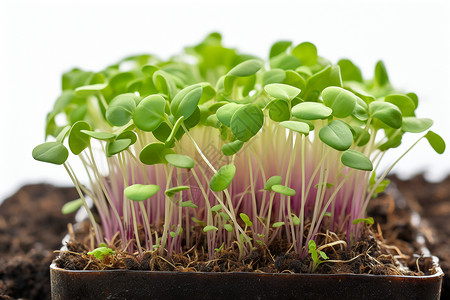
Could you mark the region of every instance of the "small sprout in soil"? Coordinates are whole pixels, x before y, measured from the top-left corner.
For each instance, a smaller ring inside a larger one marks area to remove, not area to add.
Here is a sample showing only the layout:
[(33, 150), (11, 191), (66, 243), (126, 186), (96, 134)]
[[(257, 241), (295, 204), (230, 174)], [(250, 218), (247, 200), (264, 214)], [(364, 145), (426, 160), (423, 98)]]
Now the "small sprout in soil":
[(224, 243), (222, 243), (222, 245), (218, 248), (213, 249), (218, 253), (223, 249), (224, 245)]
[(324, 262), (328, 259), (330, 259), (328, 257), (323, 251), (317, 250), (316, 243), (313, 241), (315, 240), (310, 240), (308, 244), (309, 253), (311, 254), (311, 257), (313, 261), (313, 272), (316, 270), (319, 265), (320, 264)]
[(99, 259), (103, 259), (105, 256), (110, 255), (115, 255), (115, 251), (110, 248), (109, 249), (105, 243), (101, 243), (99, 247), (90, 252), (86, 253), (89, 255), (93, 255), (95, 258)]

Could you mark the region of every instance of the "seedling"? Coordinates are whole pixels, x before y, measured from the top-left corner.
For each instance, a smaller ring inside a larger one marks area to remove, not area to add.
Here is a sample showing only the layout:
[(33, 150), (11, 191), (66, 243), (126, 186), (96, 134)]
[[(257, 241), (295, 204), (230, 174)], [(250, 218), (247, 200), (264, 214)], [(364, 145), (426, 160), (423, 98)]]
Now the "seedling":
[[(75, 69), (63, 75), (62, 93), (47, 117), (45, 136), (50, 140), (35, 147), (32, 154), (36, 160), (64, 166), (80, 195), (80, 200), (65, 206), (64, 212), (74, 211), (80, 204), (87, 210), (98, 245), (119, 233), (121, 250), (130, 252), (159, 251), (160, 256), (182, 253), (196, 245), (202, 245), (212, 260), (217, 250), (235, 247), (242, 258), (259, 245), (267, 247), (279, 237), (285, 237), (295, 252), (304, 257), (311, 253), (316, 267), (327, 256), (316, 249), (315, 236), (328, 230), (346, 237), (348, 245), (359, 238), (363, 223), (370, 223), (365, 211), (371, 198), (384, 190), (388, 183), (385, 178), (394, 165), (422, 139), (426, 139), (437, 153), (443, 153), (446, 145), (439, 135), (429, 130), (433, 123), (431, 119), (415, 116), (419, 101), (417, 95), (396, 90), (391, 84), (383, 62), (377, 62), (373, 79), (363, 79), (359, 68), (349, 60), (341, 60), (334, 64), (319, 56), (315, 46), (307, 41), (292, 48), (290, 41), (274, 43), (267, 61), (223, 47), (220, 34), (214, 33), (194, 47), (188, 47), (183, 54), (164, 61), (152, 55), (133, 56), (97, 72)], [(403, 134), (419, 134), (418, 140), (385, 170), (378, 168), (385, 153), (401, 144)], [(100, 219), (95, 219), (86, 201), (86, 195), (92, 200)], [(109, 248), (101, 247), (91, 252), (102, 256), (111, 252)], [(78, 158), (84, 166), (81, 170), (73, 169), (71, 161)], [(87, 172), (87, 181), (82, 180), (82, 172)]]
[(308, 244), (309, 253), (311, 254), (311, 257), (313, 261), (313, 272), (316, 270), (319, 265), (320, 264), (324, 262), (328, 259), (329, 259), (327, 255), (322, 251), (317, 249), (316, 242), (315, 244), (314, 240), (310, 240)]
[(96, 258), (102, 260), (105, 256), (110, 255), (115, 255), (115, 251), (110, 248), (109, 249), (105, 243), (101, 243), (99, 247), (90, 252), (86, 253), (89, 255), (93, 255)]

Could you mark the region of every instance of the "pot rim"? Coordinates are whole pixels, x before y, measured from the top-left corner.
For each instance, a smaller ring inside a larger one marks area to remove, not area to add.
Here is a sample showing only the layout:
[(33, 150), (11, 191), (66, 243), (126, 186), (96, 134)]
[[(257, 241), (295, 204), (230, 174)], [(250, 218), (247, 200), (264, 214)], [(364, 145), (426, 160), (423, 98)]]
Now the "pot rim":
[(439, 259), (435, 256), (427, 256), (432, 258), (436, 272), (435, 274), (419, 276), (403, 275), (385, 275), (363, 274), (346, 273), (336, 274), (299, 273), (268, 273), (246, 272), (191, 272), (169, 271), (160, 271), (138, 270), (119, 269), (107, 270), (67, 270), (56, 266), (54, 262), (50, 265), (50, 269), (56, 271), (62, 271), (73, 274), (82, 273), (87, 273), (91, 274), (107, 272), (109, 273), (114, 272), (146, 273), (159, 274), (169, 274), (178, 275), (195, 274), (207, 276), (230, 276), (238, 274), (238, 276), (246, 275), (249, 276), (257, 275), (258, 277), (263, 276), (268, 277), (277, 276), (288, 276), (326, 278), (326, 277), (355, 278), (355, 277), (388, 279), (393, 278), (400, 278), (422, 280), (444, 277), (444, 273), (439, 265)]

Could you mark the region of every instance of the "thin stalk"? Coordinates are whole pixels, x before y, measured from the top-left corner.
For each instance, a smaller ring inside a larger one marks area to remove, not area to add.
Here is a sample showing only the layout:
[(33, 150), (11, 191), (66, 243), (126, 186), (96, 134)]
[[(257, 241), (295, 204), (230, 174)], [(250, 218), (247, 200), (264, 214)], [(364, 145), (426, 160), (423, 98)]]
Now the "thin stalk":
[[(166, 245), (168, 237), (168, 231), (170, 227), (169, 220), (171, 220), (170, 209), (171, 202), (168, 196), (165, 196), (165, 207), (164, 220), (165, 220), (163, 228), (163, 234), (161, 239), (160, 248), (160, 255), (163, 255), (164, 249)], [(166, 190), (169, 189), (170, 184), (171, 180), (172, 174), (174, 167), (171, 167), (169, 172), (167, 168), (166, 164), (164, 167), (166, 175), (167, 180), (166, 181)]]
[(80, 184), (76, 178), (75, 174), (72, 173), (73, 171), (70, 167), (67, 162), (63, 164), (77, 191), (81, 199), (82, 199), (83, 205), (88, 214), (88, 216), (92, 225), (94, 229), (95, 234), (98, 243), (101, 243), (102, 241), (101, 235), (99, 231), (93, 215), (87, 204), (86, 200), (83, 194), (80, 189)]

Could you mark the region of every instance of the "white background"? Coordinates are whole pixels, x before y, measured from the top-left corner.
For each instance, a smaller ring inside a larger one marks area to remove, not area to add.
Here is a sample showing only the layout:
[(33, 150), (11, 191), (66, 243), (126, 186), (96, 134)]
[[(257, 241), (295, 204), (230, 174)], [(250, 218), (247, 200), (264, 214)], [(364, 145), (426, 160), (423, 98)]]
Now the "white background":
[[(321, 55), (336, 63), (339, 58), (348, 57), (360, 66), (365, 76), (372, 76), (375, 63), (379, 58), (384, 60), (394, 86), (407, 92), (414, 91), (420, 97), (419, 116), (433, 118), (435, 122), (434, 130), (450, 142), (450, 1), (443, 0), (405, 1), (335, 1), (261, 1), (205, 1), (96, 1), (40, 1), (0, 0), (0, 120), (2, 128), (0, 142), (0, 202), (24, 184), (44, 182), (60, 185), (71, 185), (63, 166), (55, 166), (34, 161), (31, 156), (32, 148), (43, 141), (45, 117), (60, 92), (60, 79), (63, 72), (75, 67), (96, 71), (130, 54), (152, 53), (164, 58), (179, 52), (183, 47), (197, 43), (209, 32), (218, 31), (223, 34), (225, 45), (267, 58), (270, 45), (279, 39), (289, 39), (297, 43), (308, 41), (315, 43)], [(423, 170), (430, 180), (439, 180), (450, 173), (450, 150), (439, 157), (424, 141), (393, 170), (404, 178)], [(394, 160), (418, 137), (413, 135), (404, 139), (406, 145), (386, 156), (386, 163)]]

